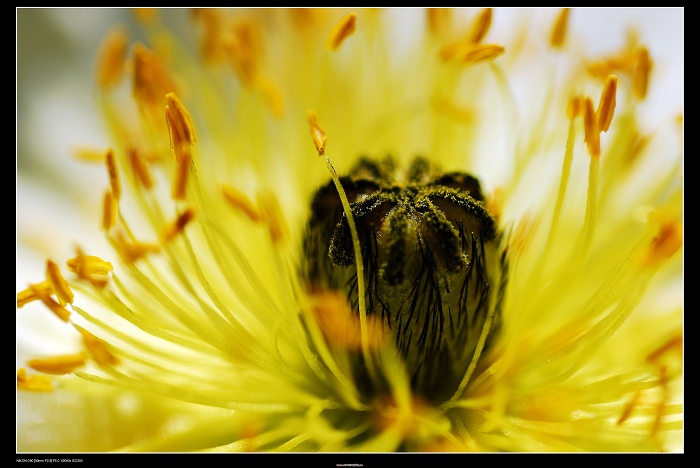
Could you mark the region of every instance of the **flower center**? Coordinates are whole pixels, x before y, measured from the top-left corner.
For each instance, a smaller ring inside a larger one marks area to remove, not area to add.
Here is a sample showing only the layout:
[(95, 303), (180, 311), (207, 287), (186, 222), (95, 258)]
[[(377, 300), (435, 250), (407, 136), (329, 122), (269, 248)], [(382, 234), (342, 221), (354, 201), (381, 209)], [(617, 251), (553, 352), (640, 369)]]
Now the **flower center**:
[[(479, 181), (473, 176), (460, 172), (440, 173), (424, 159), (416, 158), (404, 172), (398, 171), (390, 158), (380, 162), (362, 158), (349, 175), (339, 179), (348, 197), (360, 242), (365, 275), (367, 314), (381, 319), (386, 331), (405, 362), (414, 391), (435, 402), (449, 398), (457, 390), (473, 358), (490, 312), (498, 323), (505, 258), (500, 249), (500, 238), (495, 221), (485, 207)], [(334, 184), (330, 182), (318, 190), (313, 199), (304, 244), (305, 260), (303, 276), (313, 294), (332, 289), (343, 291), (356, 314), (359, 302), (353, 243), (350, 229)], [(359, 389), (368, 397), (386, 391), (385, 382), (370, 378), (362, 355), (358, 353), (352, 360), (354, 377)]]

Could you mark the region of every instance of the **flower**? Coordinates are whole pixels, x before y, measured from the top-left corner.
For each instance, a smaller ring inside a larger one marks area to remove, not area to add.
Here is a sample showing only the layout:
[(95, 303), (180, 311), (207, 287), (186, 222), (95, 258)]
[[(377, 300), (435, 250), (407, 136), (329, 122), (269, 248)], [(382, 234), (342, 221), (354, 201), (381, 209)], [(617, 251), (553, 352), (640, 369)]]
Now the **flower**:
[[(117, 26), (106, 34), (97, 57), (96, 94), (110, 137), (105, 145), (79, 151), (81, 158), (97, 161), (99, 188), (91, 194), (101, 207), (67, 257), (42, 261), (43, 273), (17, 293), (18, 316), (39, 310), (51, 335), (49, 351), (18, 364), (18, 450), (231, 451), (682, 451), (683, 387), (682, 358), (682, 120), (675, 115), (656, 117), (653, 127), (646, 112), (658, 66), (650, 49), (633, 33), (619, 49), (590, 57), (571, 29), (569, 11), (547, 10), (548, 34), (527, 22), (495, 38), (500, 9), (452, 11), (256, 9), (252, 10), (196, 10), (175, 30), (165, 25), (183, 11), (135, 11), (144, 40)], [(101, 232), (108, 245), (89, 240)]]

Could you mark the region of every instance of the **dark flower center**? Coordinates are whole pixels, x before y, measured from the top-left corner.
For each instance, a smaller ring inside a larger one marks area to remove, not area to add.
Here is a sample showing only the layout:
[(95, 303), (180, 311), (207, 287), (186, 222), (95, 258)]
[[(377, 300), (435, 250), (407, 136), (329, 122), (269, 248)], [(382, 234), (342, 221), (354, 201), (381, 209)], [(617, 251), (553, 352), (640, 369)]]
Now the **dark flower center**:
[[(361, 247), (365, 281), (365, 300), (368, 314), (380, 317), (409, 371), (413, 390), (433, 402), (443, 401), (456, 391), (473, 357), (490, 310), (494, 319), (490, 336), (499, 320), (503, 286), (492, 287), (494, 278), (499, 277), (498, 285), (502, 285), (506, 266), (496, 222), (485, 207), (479, 181), (473, 176), (460, 172), (440, 173), (424, 158), (416, 158), (404, 173), (398, 172), (389, 158), (379, 163), (363, 157), (348, 176), (339, 178), (349, 200)], [(358, 311), (358, 292), (352, 235), (338, 194), (332, 181), (316, 192), (311, 204), (311, 213), (304, 241), (305, 262), (303, 276), (311, 291), (342, 290), (354, 311)], [(354, 378), (359, 388), (369, 397), (386, 391), (386, 382), (370, 380), (362, 354), (353, 357)]]

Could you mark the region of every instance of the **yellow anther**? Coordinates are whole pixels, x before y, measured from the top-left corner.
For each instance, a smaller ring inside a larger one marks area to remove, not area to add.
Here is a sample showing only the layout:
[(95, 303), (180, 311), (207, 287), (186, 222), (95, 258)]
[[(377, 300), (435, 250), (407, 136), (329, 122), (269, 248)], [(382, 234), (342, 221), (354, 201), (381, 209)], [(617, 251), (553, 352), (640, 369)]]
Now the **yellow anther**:
[(181, 233), (189, 222), (193, 220), (195, 216), (194, 210), (190, 208), (178, 216), (176, 220), (167, 228), (164, 234), (164, 240), (167, 242), (171, 241), (174, 237)]
[(262, 53), (262, 43), (257, 25), (254, 21), (247, 17), (240, 17), (232, 27), (231, 31), (222, 35), (222, 43), (223, 49), (234, 71), (241, 81), (246, 86), (252, 86), (256, 84), (260, 73), (260, 61)]
[(475, 44), (480, 42), (484, 38), (488, 31), (490, 27), (492, 19), (492, 8), (484, 8), (475, 19), (473, 23), (468, 37), (468, 41)]
[(258, 81), (258, 87), (265, 97), (271, 112), (273, 116), (278, 118), (283, 116), (284, 111), (284, 99), (281, 88), (279, 86), (274, 80), (266, 77), (261, 77)]
[(78, 147), (73, 150), (75, 157), (80, 160), (87, 162), (105, 163), (105, 159), (106, 153), (104, 149), (93, 148), (85, 147)]
[(28, 375), (25, 368), (20, 368), (17, 372), (17, 389), (21, 390), (38, 391), (52, 391), (53, 387), (49, 377), (42, 375)]
[(108, 172), (112, 194), (115, 199), (119, 201), (121, 194), (121, 187), (114, 151), (111, 149), (109, 149), (106, 154), (106, 164)]
[(74, 258), (68, 260), (67, 263), (68, 269), (72, 272), (76, 274), (81, 278), (85, 278), (91, 275), (106, 276), (113, 270), (112, 264), (96, 256), (84, 255), (80, 249), (78, 249), (78, 255)]
[(643, 267), (657, 266), (672, 256), (682, 247), (683, 243), (682, 222), (675, 220), (662, 222), (657, 235), (652, 240), (651, 244), (643, 256), (642, 263)]
[(149, 189), (153, 186), (153, 181), (149, 169), (140, 153), (136, 148), (132, 146), (127, 150), (127, 154), (134, 176), (139, 183), (146, 188)]
[(55, 356), (46, 358), (40, 358), (32, 359), (27, 361), (27, 366), (37, 371), (49, 374), (58, 375), (62, 375), (70, 373), (77, 368), (85, 365), (86, 361), (86, 356), (80, 352), (79, 354)]
[(196, 143), (196, 137), (194, 131), (194, 126), (190, 114), (175, 95), (174, 93), (168, 93), (165, 97), (166, 101), (165, 110), (166, 122), (168, 127), (170, 139), (171, 154), (177, 162), (182, 162), (184, 155), (189, 156), (189, 148)]
[(316, 113), (312, 110), (307, 110), (307, 119), (310, 125), (311, 135), (319, 156), (325, 155), (326, 136), (325, 132), (321, 128), (318, 122), (318, 118)]
[(644, 99), (646, 95), (648, 86), (649, 77), (652, 65), (648, 50), (645, 48), (641, 48), (635, 52), (635, 64), (633, 74), (633, 84), (632, 86), (634, 94), (640, 99)]
[(611, 74), (620, 72), (620, 67), (613, 63), (609, 60), (599, 60), (591, 63), (587, 65), (587, 70), (590, 75), (594, 77), (599, 79), (604, 80)]
[(288, 231), (286, 225), (282, 212), (277, 199), (272, 192), (265, 192), (258, 194), (258, 204), (262, 220), (266, 223), (271, 238), (274, 244), (278, 244), (286, 240)]
[(61, 306), (65, 306), (65, 304), (70, 303), (72, 304), (74, 299), (74, 295), (65, 279), (63, 277), (57, 264), (51, 260), (47, 260), (46, 275), (47, 280), (51, 286), (53, 291), (59, 300)]
[(96, 72), (96, 79), (98, 87), (105, 89), (109, 88), (118, 83), (123, 74), (127, 47), (129, 38), (124, 29), (120, 27), (116, 27), (108, 32), (102, 43), (98, 54)]
[(356, 28), (356, 14), (352, 13), (349, 13), (342, 18), (334, 27), (331, 31), (327, 39), (326, 46), (326, 50), (334, 51), (338, 49), (345, 39), (354, 33)]
[(126, 240), (121, 232), (116, 233), (117, 251), (125, 262), (132, 263), (138, 260), (147, 254), (160, 251), (160, 246), (156, 244), (152, 244), (140, 242), (130, 242)]
[(188, 152), (181, 154), (182, 160), (176, 163), (175, 168), (175, 174), (172, 189), (172, 197), (176, 200), (184, 200), (186, 197), (186, 191), (190, 168), (191, 156)]
[(255, 82), (259, 72), (257, 59), (250, 51), (246, 50), (239, 39), (233, 35), (227, 34), (222, 38), (224, 50), (234, 71), (242, 83), (246, 86), (252, 86)]
[(261, 220), (261, 215), (253, 203), (244, 193), (233, 187), (228, 185), (222, 185), (222, 192), (227, 202), (237, 210), (242, 212), (252, 221), (256, 222)]
[(582, 115), (583, 115), (583, 110), (584, 106), (582, 96), (573, 96), (570, 100), (567, 106), (567, 116), (569, 119), (573, 119)]
[(192, 16), (203, 24), (201, 30), (203, 35), (200, 48), (202, 56), (207, 63), (217, 63), (224, 58), (221, 37), (223, 33), (223, 16), (220, 11), (214, 8), (194, 8), (192, 11)]
[(119, 361), (117, 357), (111, 353), (105, 342), (83, 329), (79, 329), (82, 336), (83, 342), (90, 355), (95, 362), (101, 366), (112, 366), (118, 364)]
[(117, 202), (113, 196), (111, 191), (107, 190), (104, 195), (103, 204), (102, 229), (106, 231), (110, 230), (116, 223), (118, 211), (118, 207)]
[(590, 97), (587, 97), (584, 102), (583, 113), (584, 121), (585, 139), (590, 156), (594, 158), (600, 158), (600, 130), (598, 124), (598, 120)]
[(141, 44), (134, 45), (134, 76), (133, 80), (134, 96), (137, 102), (147, 110), (155, 115), (162, 111), (162, 107), (165, 99), (166, 94), (177, 91), (175, 84), (164, 64), (158, 55)]
[(440, 52), (440, 56), (443, 61), (456, 61), (464, 63), (474, 63), (493, 59), (503, 54), (506, 50), (503, 46), (491, 44), (473, 44), (462, 41), (463, 42), (454, 43), (444, 47)]
[[(330, 290), (314, 294), (310, 299), (312, 311), (321, 330), (329, 344), (346, 349), (358, 351), (362, 349), (362, 341), (361, 326), (359, 314), (353, 313), (347, 301), (341, 294)], [(377, 349), (384, 343), (385, 337), (382, 322), (372, 315), (367, 317), (369, 349)]]
[(427, 20), (428, 28), (431, 34), (436, 37), (440, 37), (449, 32), (452, 26), (452, 9), (448, 8), (427, 8)]
[(609, 129), (614, 113), (616, 105), (616, 94), (618, 79), (616, 75), (609, 75), (606, 81), (604, 89), (602, 93), (597, 111), (597, 118), (600, 131), (605, 132)]
[(563, 8), (557, 17), (552, 30), (550, 40), (550, 45), (554, 48), (560, 48), (563, 46), (566, 39), (570, 9), (568, 8)]
[(28, 288), (17, 293), (17, 307), (21, 308), (28, 303), (36, 300), (40, 300), (40, 297), (36, 294), (35, 289), (37, 288), (41, 290), (46, 296), (50, 295), (53, 291), (51, 284), (47, 281), (42, 281), (44, 282), (32, 285)]
[(70, 312), (62, 306), (52, 298), (49, 296), (50, 292), (40, 285), (30, 285), (30, 288), (33, 294), (40, 300), (60, 319), (65, 322), (68, 322), (70, 317)]

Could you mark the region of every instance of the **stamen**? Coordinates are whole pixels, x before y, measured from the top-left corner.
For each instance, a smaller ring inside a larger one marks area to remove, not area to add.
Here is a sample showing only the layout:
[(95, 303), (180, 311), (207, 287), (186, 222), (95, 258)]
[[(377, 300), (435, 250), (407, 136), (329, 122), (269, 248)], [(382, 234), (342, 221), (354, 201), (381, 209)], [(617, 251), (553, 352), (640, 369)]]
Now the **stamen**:
[(272, 114), (275, 117), (280, 118), (284, 113), (285, 106), (284, 99), (281, 88), (272, 78), (262, 77), (258, 81), (258, 86), (260, 90), (265, 97)]
[(46, 291), (43, 287), (35, 285), (30, 285), (30, 288), (34, 295), (39, 299), (60, 319), (65, 322), (68, 322), (70, 317), (70, 312), (49, 296), (49, 292)]
[(25, 368), (20, 368), (17, 372), (17, 389), (21, 390), (38, 391), (52, 391), (53, 387), (49, 377), (41, 375), (28, 375)]
[(181, 154), (182, 160), (176, 163), (175, 168), (175, 173), (172, 190), (172, 197), (176, 200), (184, 200), (186, 197), (186, 189), (189, 178), (189, 167), (191, 159), (191, 155), (189, 154)]
[(642, 258), (641, 267), (653, 267), (658, 266), (675, 254), (683, 246), (682, 222), (675, 220), (664, 221), (660, 227), (658, 233), (653, 239), (648, 249)]
[(44, 281), (44, 282), (32, 285), (28, 288), (17, 293), (17, 308), (21, 308), (28, 303), (36, 300), (40, 300), (40, 297), (35, 293), (34, 288), (39, 288), (47, 296), (53, 292), (51, 285), (48, 281)]
[(148, 168), (138, 150), (132, 146), (127, 150), (127, 154), (132, 170), (137, 181), (148, 190), (153, 186), (153, 180), (150, 174), (149, 168)]
[(427, 18), (428, 28), (431, 34), (436, 37), (440, 37), (448, 31), (450, 30), (452, 19), (452, 9), (448, 8), (427, 8)]
[(323, 156), (325, 154), (326, 136), (325, 132), (321, 128), (318, 122), (317, 114), (312, 110), (307, 111), (307, 112), (307, 119), (310, 125), (312, 138), (316, 148), (319, 156)]
[(614, 75), (609, 75), (602, 93), (597, 111), (598, 123), (600, 131), (605, 132), (609, 129), (614, 113), (616, 102), (616, 93), (618, 78)]
[(69, 270), (77, 274), (79, 278), (89, 281), (93, 286), (101, 288), (107, 285), (107, 280), (101, 277), (106, 277), (113, 268), (112, 264), (94, 256), (88, 256), (84, 255), (81, 249), (77, 247), (77, 257), (67, 260), (67, 265)]
[(105, 158), (106, 152), (102, 149), (93, 148), (85, 147), (78, 147), (73, 150), (75, 157), (80, 160), (87, 162), (105, 163)]
[[(569, 124), (567, 140), (562, 166), (562, 170), (559, 188), (549, 232), (549, 239), (553, 239), (557, 230), (560, 216), (565, 198), (573, 160), (574, 145), (576, 137), (575, 118), (581, 115), (583, 110), (582, 98), (579, 96), (574, 96), (569, 102), (567, 109), (567, 116), (569, 119)], [(545, 257), (541, 256), (543, 262)]]
[(643, 47), (638, 50), (635, 55), (635, 64), (633, 74), (633, 84), (632, 86), (634, 94), (640, 99), (644, 99), (646, 95), (648, 86), (648, 82), (652, 64), (649, 54), (648, 49)]
[(260, 215), (267, 225), (271, 239), (276, 245), (286, 240), (288, 231), (277, 199), (272, 192), (263, 192), (258, 195), (258, 205), (260, 209)]
[(345, 39), (354, 33), (356, 25), (356, 14), (350, 13), (343, 17), (334, 27), (329, 34), (326, 44), (326, 50), (334, 51), (338, 49)]
[(120, 27), (116, 27), (109, 31), (101, 44), (97, 59), (96, 78), (98, 88), (107, 89), (117, 84), (123, 75), (126, 52), (129, 38), (124, 29)]
[(192, 16), (203, 24), (201, 30), (203, 34), (200, 50), (205, 61), (209, 64), (218, 63), (223, 57), (223, 51), (221, 41), (223, 26), (223, 17), (220, 11), (214, 8), (194, 8), (192, 11)]
[(325, 153), (326, 134), (321, 130), (315, 111), (309, 110), (307, 113), (307, 118), (311, 127), (311, 134), (319, 156), (324, 155), (327, 168), (329, 171), (341, 201), (351, 235), (356, 266), (356, 270), (358, 297), (358, 305), (360, 317), (360, 323), (362, 342), (362, 350), (366, 364), (372, 377), (375, 373), (374, 365), (370, 355), (367, 314), (367, 310), (365, 302), (365, 284), (363, 263), (360, 242), (357, 229), (352, 211), (346, 194), (340, 182), (339, 177), (332, 164), (329, 157)]
[(80, 352), (79, 354), (55, 356), (46, 358), (31, 359), (26, 362), (27, 366), (37, 371), (49, 374), (58, 375), (64, 375), (73, 372), (76, 368), (84, 366), (86, 362), (86, 356)]
[(54, 292), (58, 298), (62, 306), (68, 303), (72, 303), (74, 299), (74, 294), (60, 272), (58, 265), (54, 262), (47, 259), (46, 276)]
[(568, 28), (568, 24), (570, 9), (568, 8), (563, 8), (557, 17), (553, 27), (550, 39), (550, 45), (554, 48), (560, 48), (564, 45)]
[(73, 272), (83, 279), (91, 275), (106, 276), (114, 269), (111, 263), (103, 260), (96, 256), (92, 256), (84, 255), (80, 249), (78, 249), (78, 255), (74, 258), (68, 260), (67, 265), (70, 271)]
[(166, 121), (169, 131), (171, 154), (176, 162), (182, 162), (190, 153), (188, 149), (196, 143), (196, 137), (194, 131), (194, 126), (190, 115), (174, 93), (169, 93), (165, 96), (166, 102), (165, 109)]
[(166, 230), (164, 236), (164, 240), (169, 243), (173, 238), (183, 231), (185, 227), (195, 216), (194, 210), (190, 208), (178, 216), (174, 223), (169, 226)]
[(118, 201), (120, 199), (121, 191), (121, 187), (116, 163), (114, 153), (114, 151), (110, 148), (106, 154), (106, 163), (110, 181), (110, 185), (113, 197)]
[(103, 207), (102, 228), (104, 231), (108, 231), (115, 226), (117, 218), (118, 208), (117, 202), (113, 196), (111, 190), (106, 190), (103, 201)]
[(490, 27), (492, 19), (492, 8), (484, 8), (479, 14), (474, 21), (468, 37), (468, 41), (475, 44), (480, 42), (487, 33)]
[(600, 130), (598, 124), (598, 120), (595, 113), (591, 99), (587, 97), (584, 103), (584, 119), (585, 139), (589, 153), (592, 158), (598, 159), (600, 156)]
[(162, 111), (162, 107), (164, 98), (168, 93), (177, 92), (177, 88), (166, 67), (158, 55), (139, 43), (134, 46), (134, 76), (133, 80), (134, 96), (138, 103), (155, 116)]
[(119, 359), (110, 352), (105, 342), (83, 329), (79, 328), (83, 341), (93, 360), (101, 366), (112, 366), (119, 363)]
[(503, 54), (506, 50), (503, 46), (492, 44), (473, 44), (462, 41), (444, 47), (440, 52), (440, 56), (443, 61), (456, 61), (468, 64), (493, 59)]
[(570, 120), (583, 115), (584, 104), (583, 103), (583, 98), (580, 96), (573, 96), (570, 100), (567, 106), (567, 116)]
[(160, 251), (160, 246), (156, 244), (150, 244), (137, 241), (132, 243), (126, 240), (121, 232), (118, 232), (116, 236), (116, 249), (124, 261), (128, 263), (133, 263), (147, 254)]
[(590, 154), (588, 186), (584, 227), (583, 248), (579, 251), (585, 256), (590, 245), (594, 234), (597, 222), (597, 203), (600, 167), (600, 132), (598, 128), (598, 121), (594, 114), (592, 100), (587, 97), (585, 102), (584, 113), (584, 125), (587, 145)]
[(222, 41), (224, 50), (234, 71), (244, 85), (249, 87), (255, 84), (260, 73), (260, 67), (258, 58), (257, 49), (252, 31), (252, 25), (246, 21), (237, 25), (235, 32), (224, 34)]
[(244, 193), (229, 185), (222, 185), (222, 192), (227, 201), (232, 207), (243, 212), (251, 221), (256, 222), (261, 221), (261, 215), (253, 203)]

